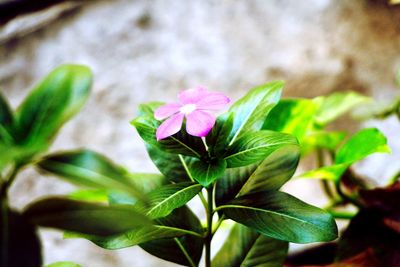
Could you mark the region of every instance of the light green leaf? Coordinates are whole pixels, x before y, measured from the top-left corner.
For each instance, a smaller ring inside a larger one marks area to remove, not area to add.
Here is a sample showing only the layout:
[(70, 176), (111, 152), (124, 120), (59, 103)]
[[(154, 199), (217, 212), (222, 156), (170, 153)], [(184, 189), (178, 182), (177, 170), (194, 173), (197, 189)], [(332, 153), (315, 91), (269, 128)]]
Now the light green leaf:
[(189, 164), (189, 170), (191, 177), (205, 187), (209, 186), (211, 184), (221, 176), (224, 172), (226, 168), (226, 161), (222, 159), (221, 160), (217, 159), (208, 162), (198, 159), (192, 159)]
[(149, 207), (144, 206), (143, 208), (145, 209), (146, 215), (153, 219), (164, 217), (168, 215), (175, 209), (180, 207), (184, 205), (200, 192), (203, 187), (199, 184), (190, 182), (184, 182), (182, 183), (166, 185), (156, 189), (149, 193), (148, 197), (149, 201)]
[(148, 226), (152, 224), (149, 218), (136, 211), (129, 205), (121, 205), (107, 206), (91, 203), (53, 197), (41, 200), (29, 205), (23, 214), (34, 224), (41, 226), (54, 228), (62, 230), (71, 231), (87, 234), (92, 234), (102, 236), (107, 236), (121, 233), (142, 226)]
[(304, 173), (299, 176), (298, 177), (298, 178), (319, 179), (327, 180), (336, 181), (339, 179), (349, 166), (349, 164), (333, 164), (335, 165), (321, 167)]
[(235, 224), (223, 246), (217, 253), (212, 262), (212, 266), (219, 267), (255, 266), (272, 267), (282, 267), (288, 251), (288, 242), (275, 239), (262, 235), (241, 224)]
[(370, 100), (369, 98), (354, 92), (348, 91), (350, 92), (337, 92), (330, 95), (326, 97), (320, 97), (315, 99), (316, 103), (320, 102), (320, 106), (317, 112), (315, 119), (316, 124), (322, 127), (326, 125), (352, 109), (358, 105), (366, 102)]
[(317, 109), (317, 105), (314, 101), (307, 99), (283, 99), (272, 109), (264, 123), (262, 130), (270, 130), (287, 133), (294, 135), (302, 144), (302, 140), (307, 131), (312, 125), (314, 121), (314, 117)]
[(302, 154), (305, 155), (315, 150), (316, 149), (321, 148), (326, 149), (333, 152), (337, 150), (338, 146), (342, 143), (346, 136), (345, 132), (332, 131), (334, 132), (321, 131), (317, 131), (311, 133), (305, 137), (301, 143), (301, 146)]
[(95, 202), (99, 203), (100, 202), (107, 203), (108, 201), (108, 191), (103, 189), (79, 189), (69, 194), (69, 198), (74, 200), (83, 201)]
[(81, 267), (81, 265), (71, 262), (61, 261), (63, 262), (57, 262), (44, 266), (47, 267)]
[(327, 212), (323, 210), (305, 203), (298, 199), (288, 194), (277, 191), (263, 191), (242, 196), (233, 200), (218, 208), (229, 218), (235, 221), (251, 228), (262, 234), (278, 239), (296, 243), (306, 243), (327, 241), (331, 241), (337, 238), (337, 228), (333, 217)]
[(26, 147), (37, 147), (38, 152), (48, 146), (53, 138), (64, 123), (66, 122), (80, 110), (88, 97), (92, 81), (92, 73), (87, 67), (79, 65), (62, 65), (54, 70), (41, 82), (30, 93), (19, 107), (16, 113), (16, 117), (19, 127), (18, 143)]
[[(156, 174), (129, 174), (126, 170), (110, 161), (108, 158), (95, 152), (88, 150), (77, 150), (48, 155), (36, 164), (40, 169), (58, 176), (68, 181), (78, 185), (85, 186), (93, 188), (111, 190), (124, 192), (140, 199), (144, 199), (143, 189), (140, 181), (147, 180), (159, 180), (163, 178)], [(135, 182), (136, 177), (139, 181)]]
[(221, 205), (231, 200), (236, 196), (246, 194), (253, 192), (269, 190), (277, 190), (292, 177), (297, 167), (300, 155), (299, 152), (299, 147), (294, 145), (288, 145), (274, 151), (264, 160), (248, 166), (236, 168), (227, 169), (223, 176), (217, 181), (215, 195), (217, 205)]
[(360, 131), (354, 135), (341, 147), (337, 153), (335, 161), (337, 164), (344, 163), (352, 163), (360, 160), (371, 154), (379, 152), (390, 152), (390, 148), (387, 146), (387, 142), (386, 138), (378, 129), (374, 128), (368, 128)]
[(233, 125), (228, 144), (230, 145), (244, 134), (250, 131), (256, 131), (260, 130), (269, 113), (279, 100), (284, 85), (284, 81), (277, 81), (265, 84), (252, 89), (243, 97), (233, 104), (229, 110), (230, 113), (233, 113)]
[(243, 134), (242, 137), (233, 143), (226, 154), (225, 159), (227, 163), (227, 167), (230, 168), (245, 166), (256, 162), (264, 159), (274, 151), (284, 146), (289, 145), (298, 145), (296, 138), (288, 134), (264, 130), (259, 132), (249, 133)]

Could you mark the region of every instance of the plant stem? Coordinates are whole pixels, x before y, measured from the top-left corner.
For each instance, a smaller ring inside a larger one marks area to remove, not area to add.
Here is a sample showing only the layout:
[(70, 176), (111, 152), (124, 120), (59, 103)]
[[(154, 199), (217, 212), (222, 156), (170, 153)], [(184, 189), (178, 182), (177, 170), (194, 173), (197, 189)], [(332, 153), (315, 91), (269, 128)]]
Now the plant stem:
[[(325, 193), (330, 199), (334, 199), (334, 195), (332, 191), (328, 181), (324, 180), (321, 180), (321, 184), (323, 189)], [(325, 162), (323, 152), (324, 151), (320, 148), (318, 148), (317, 151), (317, 162), (318, 168), (324, 167), (325, 166)]]
[(335, 218), (340, 219), (344, 219), (351, 220), (355, 215), (356, 217), (356, 213), (355, 212), (351, 212), (341, 211), (328, 210), (328, 212)]
[(217, 223), (212, 232), (213, 236), (215, 233), (218, 229), (222, 223), (225, 218), (225, 215), (222, 215), (219, 219)]
[(175, 241), (185, 256), (189, 263), (191, 267), (196, 267), (196, 265), (193, 261), (193, 259), (192, 259), (187, 251), (178, 238), (174, 238)]
[(206, 252), (205, 259), (205, 266), (207, 267), (211, 267), (211, 244), (213, 232), (212, 233), (212, 228), (213, 208), (213, 185), (210, 185), (207, 189), (208, 206), (207, 213), (207, 232), (205, 238), (205, 248)]

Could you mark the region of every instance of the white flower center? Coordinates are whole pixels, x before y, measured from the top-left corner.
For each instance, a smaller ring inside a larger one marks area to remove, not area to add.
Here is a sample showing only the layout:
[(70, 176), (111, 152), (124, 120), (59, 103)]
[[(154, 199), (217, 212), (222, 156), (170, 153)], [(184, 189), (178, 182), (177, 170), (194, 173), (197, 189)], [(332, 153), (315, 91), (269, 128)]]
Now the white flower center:
[(191, 113), (196, 110), (196, 105), (194, 104), (187, 104), (183, 106), (178, 110), (182, 113), (186, 115), (190, 114)]

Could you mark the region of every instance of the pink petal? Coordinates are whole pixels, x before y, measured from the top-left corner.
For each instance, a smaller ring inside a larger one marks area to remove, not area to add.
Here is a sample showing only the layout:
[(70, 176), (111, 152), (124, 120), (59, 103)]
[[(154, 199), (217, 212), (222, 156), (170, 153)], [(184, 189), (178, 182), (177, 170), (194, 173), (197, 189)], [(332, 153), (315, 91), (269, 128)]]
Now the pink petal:
[(183, 104), (194, 104), (201, 100), (204, 96), (208, 95), (209, 93), (206, 89), (200, 86), (199, 86), (195, 88), (188, 89), (179, 93), (178, 96), (179, 101)]
[(230, 99), (222, 93), (216, 92), (209, 92), (209, 94), (203, 97), (200, 101), (196, 103), (197, 108), (199, 109), (210, 110), (219, 110), (225, 107), (230, 101)]
[(201, 137), (205, 137), (210, 131), (214, 125), (215, 123), (215, 117), (203, 111), (197, 110), (187, 115), (186, 116), (186, 129), (189, 134), (195, 136)]
[(154, 117), (158, 120), (162, 120), (175, 114), (179, 112), (179, 107), (180, 109), (181, 105), (176, 103), (170, 103), (172, 104), (167, 104), (160, 107), (156, 109), (154, 113)]
[(184, 115), (180, 113), (174, 115), (165, 121), (157, 128), (156, 135), (157, 141), (164, 139), (176, 133), (181, 129), (183, 120), (184, 119)]

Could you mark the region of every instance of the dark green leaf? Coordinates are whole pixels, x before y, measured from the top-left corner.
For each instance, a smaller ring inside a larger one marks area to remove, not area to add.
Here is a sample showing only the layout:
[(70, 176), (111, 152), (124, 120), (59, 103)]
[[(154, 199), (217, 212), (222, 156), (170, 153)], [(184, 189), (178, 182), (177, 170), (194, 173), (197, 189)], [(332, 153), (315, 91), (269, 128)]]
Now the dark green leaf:
[(229, 145), (233, 143), (236, 139), (241, 137), (241, 135), (248, 132), (260, 130), (271, 109), (274, 107), (279, 100), (284, 84), (282, 81), (276, 81), (274, 82), (268, 83), (252, 89), (243, 97), (233, 104), (229, 110), (229, 112), (234, 114), (234, 118), (232, 130), (229, 139)]
[(262, 129), (266, 130), (270, 130), (288, 133), (293, 135), (301, 142), (304, 136), (309, 129), (312, 125), (314, 121), (314, 116), (317, 110), (317, 106), (314, 101), (307, 99), (283, 99), (272, 109), (264, 123)]
[(230, 168), (245, 166), (256, 162), (264, 159), (273, 152), (278, 149), (284, 146), (289, 145), (298, 145), (296, 138), (288, 134), (264, 130), (259, 132), (249, 133), (243, 134), (242, 137), (233, 143), (226, 154), (225, 159), (227, 163), (227, 167)]
[(288, 249), (288, 242), (275, 239), (262, 235), (245, 226), (239, 224), (235, 224), (223, 246), (214, 258), (212, 262), (212, 266), (219, 267), (229, 267), (252, 266), (275, 267), (282, 267), (286, 257)]
[(35, 227), (30, 224), (24, 217), (12, 211), (4, 212), (6, 211), (0, 212), (0, 266), (9, 267), (41, 267), (42, 265), (41, 247), (39, 238), (36, 231)]
[(121, 233), (138, 227), (151, 225), (151, 221), (144, 215), (136, 211), (129, 205), (107, 206), (91, 203), (53, 197), (41, 200), (29, 205), (23, 214), (35, 224), (41, 226), (55, 228), (62, 230), (71, 231), (87, 234), (92, 234), (102, 236), (107, 236)]
[(221, 160), (217, 159), (206, 162), (202, 160), (194, 158), (189, 164), (189, 171), (192, 178), (198, 182), (203, 186), (206, 187), (211, 184), (223, 174), (226, 168), (226, 161), (222, 159)]
[(330, 95), (326, 97), (320, 97), (316, 99), (316, 103), (320, 102), (320, 106), (317, 112), (315, 119), (316, 124), (323, 127), (337, 118), (342, 115), (349, 111), (358, 105), (369, 100), (369, 98), (354, 92), (337, 92)]
[(77, 113), (83, 106), (88, 96), (92, 81), (92, 76), (91, 72), (87, 67), (79, 65), (62, 65), (54, 70), (37, 86), (31, 92), (19, 107), (16, 113), (16, 118), (19, 125), (19, 134), (18, 139), (20, 144), (26, 147), (37, 147), (37, 150), (42, 150), (47, 146), (64, 123)]
[(14, 123), (14, 116), (11, 109), (8, 104), (7, 100), (4, 97), (0, 91), (0, 144), (6, 144), (11, 145), (14, 141), (14, 135), (13, 131)]
[(331, 241), (337, 237), (337, 228), (333, 217), (325, 211), (305, 203), (298, 199), (288, 194), (277, 191), (264, 191), (250, 194), (239, 197), (218, 208), (229, 218), (247, 226), (262, 234), (278, 239), (296, 243), (306, 243), (326, 241)]
[(378, 129), (374, 128), (368, 128), (360, 131), (354, 135), (341, 147), (337, 153), (335, 161), (337, 164), (344, 163), (352, 163), (356, 161), (360, 160), (371, 154), (379, 152), (390, 152), (390, 148), (387, 146), (387, 142), (386, 138)]
[(177, 237), (186, 246), (194, 259), (198, 261), (201, 257), (203, 240), (201, 236), (202, 230), (201, 224), (197, 217), (185, 206), (174, 210), (171, 214), (166, 217), (155, 220), (155, 225), (151, 226), (141, 227), (135, 229), (124, 233), (112, 236), (105, 236), (88, 235), (73, 233), (66, 233), (65, 238), (84, 238), (90, 240), (100, 247), (108, 249), (119, 249), (136, 245), (140, 245), (144, 249), (155, 256), (182, 264), (187, 264), (187, 260), (173, 238)]
[(180, 182), (191, 181), (191, 179), (188, 174), (186, 169), (188, 168), (187, 166), (191, 158), (189, 157), (165, 152), (155, 146), (147, 145), (146, 146), (149, 155), (153, 162), (159, 170), (170, 182), (174, 182), (176, 183)]
[(156, 139), (156, 131), (161, 122), (156, 120), (153, 115), (142, 115), (133, 120), (131, 123), (136, 129), (143, 140), (149, 145), (156, 147), (165, 152), (185, 155), (195, 157), (199, 157), (206, 153), (206, 149), (202, 140), (198, 137), (192, 136), (186, 133), (184, 125), (181, 131), (174, 135), (162, 140), (158, 141)]
[(229, 141), (229, 136), (232, 130), (234, 117), (234, 113), (225, 113), (217, 118), (216, 122), (211, 132), (206, 136), (206, 140), (209, 151), (211, 155), (218, 156), (224, 155), (226, 151)]
[(217, 182), (215, 196), (217, 205), (221, 205), (231, 200), (236, 196), (246, 194), (253, 192), (269, 190), (277, 190), (292, 177), (297, 167), (300, 155), (299, 154), (299, 146), (287, 145), (275, 151), (264, 160), (260, 162), (247, 166), (243, 167), (227, 169), (222, 177)]
[(148, 197), (149, 201), (149, 207), (144, 206), (143, 208), (145, 209), (146, 215), (153, 219), (164, 217), (168, 215), (175, 209), (180, 207), (184, 205), (200, 192), (202, 188), (200, 184), (189, 182), (182, 182), (184, 183), (172, 184), (166, 185), (156, 189), (149, 193)]
[(63, 152), (49, 155), (43, 159), (37, 164), (41, 169), (56, 175), (68, 181), (76, 184), (99, 189), (114, 190), (128, 193), (139, 199), (144, 199), (143, 189), (140, 182), (135, 182), (135, 178), (141, 181), (146, 180), (159, 180), (163, 178), (156, 174), (129, 174), (126, 170), (110, 161), (109, 159), (95, 152), (88, 150), (79, 150), (75, 151)]

